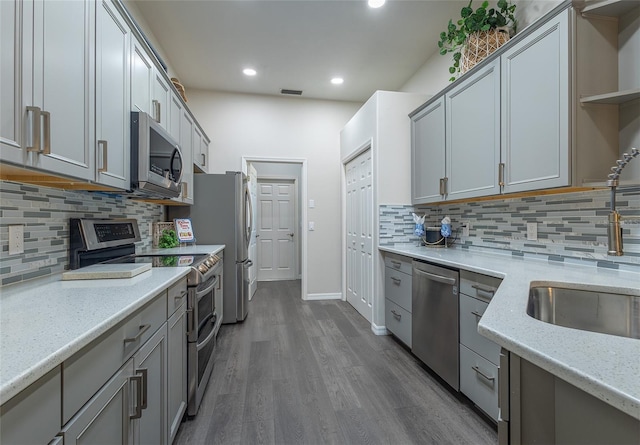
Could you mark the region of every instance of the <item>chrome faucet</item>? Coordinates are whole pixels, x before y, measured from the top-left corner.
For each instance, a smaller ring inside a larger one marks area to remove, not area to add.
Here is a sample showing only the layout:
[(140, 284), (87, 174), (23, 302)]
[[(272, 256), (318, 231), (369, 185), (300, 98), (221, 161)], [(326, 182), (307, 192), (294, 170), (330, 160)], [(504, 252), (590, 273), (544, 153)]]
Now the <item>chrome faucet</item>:
[(608, 239), (608, 255), (617, 256), (623, 255), (623, 246), (622, 229), (620, 224), (621, 220), (621, 216), (616, 209), (616, 189), (619, 183), (618, 180), (621, 173), (625, 166), (634, 158), (640, 155), (640, 151), (636, 148), (631, 148), (631, 154), (624, 153), (623, 158), (616, 161), (617, 165), (611, 168), (612, 172), (608, 176), (607, 184), (611, 189), (610, 212), (608, 218), (608, 227), (607, 231)]

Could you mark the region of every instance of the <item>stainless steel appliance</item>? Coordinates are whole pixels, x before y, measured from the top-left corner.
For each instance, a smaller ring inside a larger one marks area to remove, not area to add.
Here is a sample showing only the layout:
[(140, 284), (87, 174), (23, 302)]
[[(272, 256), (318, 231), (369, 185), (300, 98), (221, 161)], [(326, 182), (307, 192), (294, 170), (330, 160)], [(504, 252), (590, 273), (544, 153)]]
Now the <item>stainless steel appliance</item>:
[(412, 352), (447, 383), (457, 391), (459, 390), (459, 306), (458, 293), (459, 271), (449, 269), (414, 260), (412, 264), (413, 271), (412, 284)]
[(135, 255), (135, 241), (140, 240), (136, 219), (70, 219), (70, 268), (75, 269), (99, 263), (113, 264), (140, 263), (151, 263), (152, 267), (189, 267), (187, 278), (187, 330), (186, 334), (187, 346), (187, 416), (196, 416), (214, 365), (213, 354), (215, 346), (215, 340), (221, 324), (221, 318), (218, 311), (222, 299), (223, 281), (223, 255), (189, 254)]
[(181, 151), (178, 144), (167, 131), (160, 126), (151, 116), (143, 112), (131, 112), (131, 188), (130, 193), (145, 197), (170, 198), (179, 196), (181, 189), (181, 180), (184, 168)]
[(224, 174), (214, 174), (194, 175), (194, 194), (197, 198), (196, 204), (188, 207), (172, 207), (168, 209), (169, 218), (191, 218), (193, 230), (198, 243), (209, 244), (225, 244), (224, 256), (223, 323), (235, 323), (246, 318), (248, 311), (248, 296), (249, 278), (248, 269), (253, 264), (248, 258), (248, 247), (251, 234), (252, 210), (246, 175), (241, 172), (228, 172)]

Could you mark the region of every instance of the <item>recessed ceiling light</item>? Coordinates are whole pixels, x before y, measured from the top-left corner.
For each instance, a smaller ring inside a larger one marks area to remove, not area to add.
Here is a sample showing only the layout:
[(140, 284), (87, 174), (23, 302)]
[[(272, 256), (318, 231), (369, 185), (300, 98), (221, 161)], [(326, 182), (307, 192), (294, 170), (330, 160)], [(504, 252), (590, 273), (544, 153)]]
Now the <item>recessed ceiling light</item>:
[(343, 84), (344, 80), (343, 78), (339, 77), (335, 77), (331, 79), (331, 83), (335, 85), (338, 85)]
[(386, 2), (386, 0), (368, 0), (368, 6), (372, 8), (379, 8), (383, 6)]
[(243, 73), (248, 76), (254, 76), (258, 73), (257, 72), (255, 69), (249, 68), (245, 68), (244, 70), (243, 68)]

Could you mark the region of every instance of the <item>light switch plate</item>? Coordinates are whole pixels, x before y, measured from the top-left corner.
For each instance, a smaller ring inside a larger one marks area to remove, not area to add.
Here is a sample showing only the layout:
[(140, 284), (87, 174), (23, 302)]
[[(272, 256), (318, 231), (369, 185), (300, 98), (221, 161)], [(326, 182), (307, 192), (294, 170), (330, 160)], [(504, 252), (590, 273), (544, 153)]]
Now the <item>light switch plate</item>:
[(315, 208), (315, 200), (313, 199), (309, 199), (309, 208)]
[(9, 255), (19, 254), (24, 252), (24, 225), (20, 224), (16, 225), (9, 225)]
[(527, 240), (536, 240), (538, 239), (537, 234), (537, 223), (535, 222), (531, 222), (527, 223)]
[(308, 223), (308, 227), (309, 231), (314, 231), (315, 229), (315, 223), (313, 221), (309, 221)]

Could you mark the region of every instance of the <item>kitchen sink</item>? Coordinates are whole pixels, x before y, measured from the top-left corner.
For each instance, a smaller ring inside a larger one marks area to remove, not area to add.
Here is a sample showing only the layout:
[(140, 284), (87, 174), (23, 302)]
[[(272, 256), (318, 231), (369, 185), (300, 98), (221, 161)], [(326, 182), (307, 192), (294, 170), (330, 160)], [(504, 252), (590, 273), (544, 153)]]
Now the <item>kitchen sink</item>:
[(628, 293), (611, 292), (603, 288), (580, 289), (562, 285), (531, 287), (527, 307), (527, 315), (547, 323), (582, 330), (631, 338), (640, 339), (640, 294), (630, 289)]

